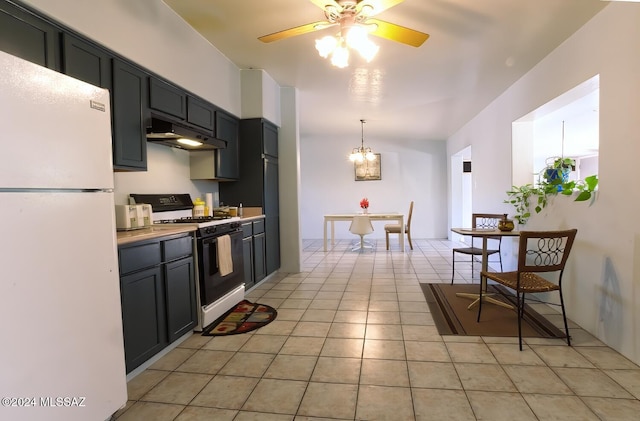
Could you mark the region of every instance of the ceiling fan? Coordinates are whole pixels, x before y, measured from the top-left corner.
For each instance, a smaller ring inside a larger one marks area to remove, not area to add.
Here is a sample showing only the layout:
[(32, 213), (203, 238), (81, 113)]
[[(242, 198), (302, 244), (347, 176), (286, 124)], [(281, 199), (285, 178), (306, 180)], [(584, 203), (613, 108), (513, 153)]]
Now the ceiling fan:
[(354, 27), (362, 27), (370, 34), (412, 46), (418, 47), (426, 41), (429, 35), (422, 32), (377, 19), (371, 17), (404, 1), (405, 0), (309, 0), (323, 10), (327, 20), (310, 23), (259, 37), (260, 41), (267, 43), (328, 28), (334, 26), (340, 25), (340, 33), (343, 38), (347, 38), (347, 32)]

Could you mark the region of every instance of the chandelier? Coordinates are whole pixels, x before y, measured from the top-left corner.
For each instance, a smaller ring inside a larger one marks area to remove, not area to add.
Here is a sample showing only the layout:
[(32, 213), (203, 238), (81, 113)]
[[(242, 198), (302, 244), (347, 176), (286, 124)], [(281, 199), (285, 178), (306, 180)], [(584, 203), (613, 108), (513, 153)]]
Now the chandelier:
[(349, 156), (350, 161), (361, 163), (365, 161), (373, 161), (377, 158), (369, 147), (365, 148), (364, 145), (364, 126), (365, 120), (360, 120), (362, 129), (361, 146), (358, 148), (354, 148)]
[(357, 51), (368, 63), (372, 60), (379, 50), (379, 46), (372, 42), (368, 37), (369, 28), (375, 28), (375, 25), (366, 25), (362, 23), (368, 16), (372, 9), (371, 5), (365, 5), (361, 13), (355, 13), (355, 3), (350, 7), (346, 6), (341, 14), (334, 12), (326, 14), (330, 22), (336, 22), (340, 24), (340, 33), (334, 36), (326, 36), (320, 39), (316, 40), (316, 47), (321, 57), (326, 58), (331, 57), (331, 62), (335, 67), (343, 68), (348, 66), (349, 54), (349, 48)]

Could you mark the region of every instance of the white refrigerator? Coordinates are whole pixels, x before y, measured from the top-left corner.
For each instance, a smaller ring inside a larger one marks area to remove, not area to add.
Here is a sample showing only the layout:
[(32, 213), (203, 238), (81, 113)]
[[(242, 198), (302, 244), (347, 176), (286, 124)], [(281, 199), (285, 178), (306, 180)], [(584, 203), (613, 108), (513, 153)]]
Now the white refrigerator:
[(114, 208), (110, 109), (109, 92), (7, 54), (0, 51), (0, 338), (0, 420), (105, 420), (126, 403), (127, 397)]

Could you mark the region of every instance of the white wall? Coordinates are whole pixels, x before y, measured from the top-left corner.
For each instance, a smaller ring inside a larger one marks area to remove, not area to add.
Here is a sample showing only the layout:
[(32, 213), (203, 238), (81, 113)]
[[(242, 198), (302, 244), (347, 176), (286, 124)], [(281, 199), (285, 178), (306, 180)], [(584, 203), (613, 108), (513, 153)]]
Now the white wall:
[[(375, 131), (375, 123), (367, 122), (365, 133), (365, 146), (371, 147), (375, 153), (381, 153), (381, 181), (355, 181), (354, 164), (348, 160), (348, 155), (354, 147), (360, 147), (359, 127), (355, 121), (353, 135), (329, 138), (305, 137), (300, 140), (301, 185), (302, 189), (300, 209), (302, 226), (302, 239), (319, 239), (323, 237), (323, 215), (333, 213), (354, 213), (360, 211), (359, 202), (364, 196), (370, 200), (369, 212), (401, 212), (407, 214), (410, 201), (415, 201), (411, 232), (413, 238), (443, 238), (447, 236), (446, 183), (446, 167), (445, 142), (406, 142), (401, 139), (381, 139), (366, 133)], [(336, 238), (352, 239), (354, 235), (348, 232), (348, 223), (336, 223)], [(371, 238), (384, 238), (383, 223), (374, 222), (374, 232)]]
[[(526, 225), (526, 229), (557, 229), (573, 227), (578, 228), (578, 236), (565, 274), (567, 307), (570, 318), (606, 343), (634, 361), (640, 363), (640, 231), (635, 223), (637, 210), (640, 206), (640, 191), (632, 187), (636, 176), (632, 171), (640, 154), (640, 53), (640, 7), (636, 4), (612, 3), (596, 16), (448, 140), (446, 152), (450, 155), (468, 145), (473, 145), (474, 176), (473, 209), (486, 209), (489, 205), (498, 206), (506, 197), (505, 191), (510, 187), (511, 145), (511, 126), (513, 121), (595, 75), (600, 74), (600, 155), (599, 169), (600, 183), (596, 201), (590, 206), (586, 203), (577, 203), (566, 197), (557, 197), (541, 214), (533, 216)], [(503, 205), (505, 212), (513, 213), (511, 206)]]

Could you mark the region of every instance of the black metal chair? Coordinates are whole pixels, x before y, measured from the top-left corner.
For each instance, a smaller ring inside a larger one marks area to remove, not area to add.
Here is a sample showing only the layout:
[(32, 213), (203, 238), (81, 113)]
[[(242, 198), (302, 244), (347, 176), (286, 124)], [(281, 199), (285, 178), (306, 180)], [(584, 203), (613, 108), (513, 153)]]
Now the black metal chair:
[[(507, 214), (474, 213), (472, 216), (472, 228), (497, 229), (499, 221), (507, 217)], [(482, 256), (482, 246), (476, 246), (477, 241), (483, 242), (481, 238), (473, 236), (471, 236), (471, 247), (452, 248), (452, 253), (453, 257), (452, 264), (452, 272), (451, 285), (454, 281), (455, 269), (455, 259), (456, 253), (458, 253), (471, 256), (471, 267), (473, 275), (474, 259), (478, 256)], [(487, 250), (487, 257), (498, 253), (499, 259), (500, 269), (502, 272), (501, 245), (502, 237), (488, 237), (488, 241), (491, 241), (492, 248)]]
[[(521, 324), (524, 313), (525, 299), (525, 294), (558, 291), (567, 340), (567, 344), (571, 346), (562, 290), (562, 275), (576, 235), (577, 229), (554, 231), (520, 231), (518, 262), (517, 270), (508, 272), (497, 272), (481, 271), (481, 279), (480, 296), (477, 321), (479, 322), (482, 308), (482, 278), (496, 282), (515, 291), (516, 295), (516, 309), (518, 316), (518, 333), (520, 350), (522, 350), (522, 339)], [(557, 273), (557, 283), (551, 282), (536, 273), (553, 272)], [(536, 299), (537, 302), (551, 303)]]

